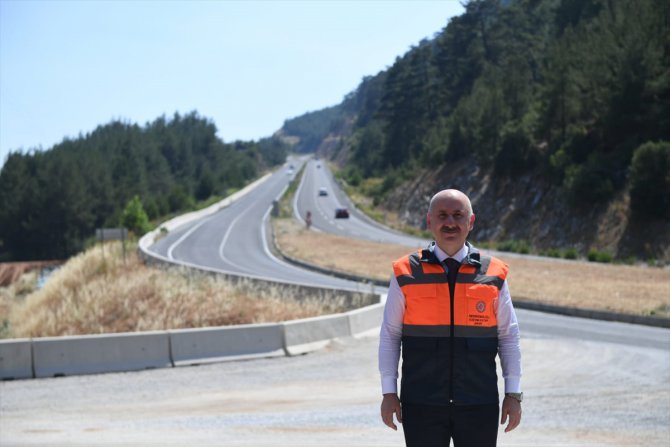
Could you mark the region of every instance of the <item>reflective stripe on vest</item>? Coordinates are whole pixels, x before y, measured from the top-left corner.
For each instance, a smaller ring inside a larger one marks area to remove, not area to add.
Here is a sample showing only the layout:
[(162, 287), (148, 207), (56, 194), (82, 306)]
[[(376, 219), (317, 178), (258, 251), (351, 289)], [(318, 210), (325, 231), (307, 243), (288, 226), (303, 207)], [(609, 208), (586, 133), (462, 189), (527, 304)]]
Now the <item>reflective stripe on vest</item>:
[[(394, 273), (405, 298), (405, 310), (403, 322), (403, 335), (414, 336), (449, 337), (451, 321), (450, 296), (447, 277), (443, 265), (423, 250), (403, 257), (393, 264)], [(495, 257), (482, 256), (475, 251), (479, 258), (476, 266), (471, 258), (465, 258), (460, 268), (456, 280), (454, 302), (454, 337), (497, 337), (497, 322), (494, 308), (508, 271), (507, 265)]]

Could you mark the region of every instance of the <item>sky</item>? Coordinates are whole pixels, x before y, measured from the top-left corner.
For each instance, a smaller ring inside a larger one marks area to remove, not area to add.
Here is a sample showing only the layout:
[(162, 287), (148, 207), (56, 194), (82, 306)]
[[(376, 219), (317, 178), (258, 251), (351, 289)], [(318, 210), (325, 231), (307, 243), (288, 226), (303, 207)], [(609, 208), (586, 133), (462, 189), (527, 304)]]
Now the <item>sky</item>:
[(465, 12), (459, 0), (276, 0), (254, 1), (230, 0), (136, 0), (0, 0), (0, 166), (9, 152), (49, 148), (67, 138), (77, 138), (114, 119), (143, 125), (163, 115), (185, 114), (194, 111), (215, 123), (222, 141), (255, 140), (273, 135), (288, 118), (337, 104), (366, 77), (377, 74), (425, 38), (431, 38), (448, 24), (450, 18)]

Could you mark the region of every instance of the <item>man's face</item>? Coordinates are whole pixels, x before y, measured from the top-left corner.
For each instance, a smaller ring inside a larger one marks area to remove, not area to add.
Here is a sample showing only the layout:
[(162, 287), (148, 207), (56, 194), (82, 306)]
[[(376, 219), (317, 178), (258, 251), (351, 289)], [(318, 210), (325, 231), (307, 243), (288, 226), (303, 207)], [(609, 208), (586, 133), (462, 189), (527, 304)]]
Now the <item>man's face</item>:
[(433, 235), (438, 246), (450, 256), (456, 253), (464, 244), (469, 233), (473, 228), (475, 219), (475, 215), (470, 212), (467, 203), (467, 199), (456, 194), (442, 194), (433, 201), (433, 205), (427, 214), (427, 225)]

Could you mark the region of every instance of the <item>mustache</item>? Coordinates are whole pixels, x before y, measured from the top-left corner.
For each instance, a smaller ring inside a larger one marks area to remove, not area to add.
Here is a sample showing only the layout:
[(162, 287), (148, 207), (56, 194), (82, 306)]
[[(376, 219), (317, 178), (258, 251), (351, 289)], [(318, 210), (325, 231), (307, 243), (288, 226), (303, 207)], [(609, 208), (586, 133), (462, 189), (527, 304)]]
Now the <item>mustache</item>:
[(454, 233), (459, 231), (459, 227), (457, 226), (447, 226), (445, 225), (440, 228), (441, 233), (442, 232), (449, 233)]

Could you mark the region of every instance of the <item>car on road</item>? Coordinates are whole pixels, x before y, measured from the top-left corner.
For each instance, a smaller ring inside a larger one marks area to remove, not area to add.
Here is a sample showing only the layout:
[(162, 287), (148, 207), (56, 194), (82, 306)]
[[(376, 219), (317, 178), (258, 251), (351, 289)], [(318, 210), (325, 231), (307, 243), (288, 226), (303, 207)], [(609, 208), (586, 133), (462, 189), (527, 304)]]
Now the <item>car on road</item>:
[(328, 195), (328, 191), (327, 191), (326, 187), (320, 187), (319, 190), (318, 195), (321, 196), (326, 196)]
[(336, 219), (345, 218), (349, 218), (349, 212), (347, 208), (337, 208), (335, 211), (335, 217)]

